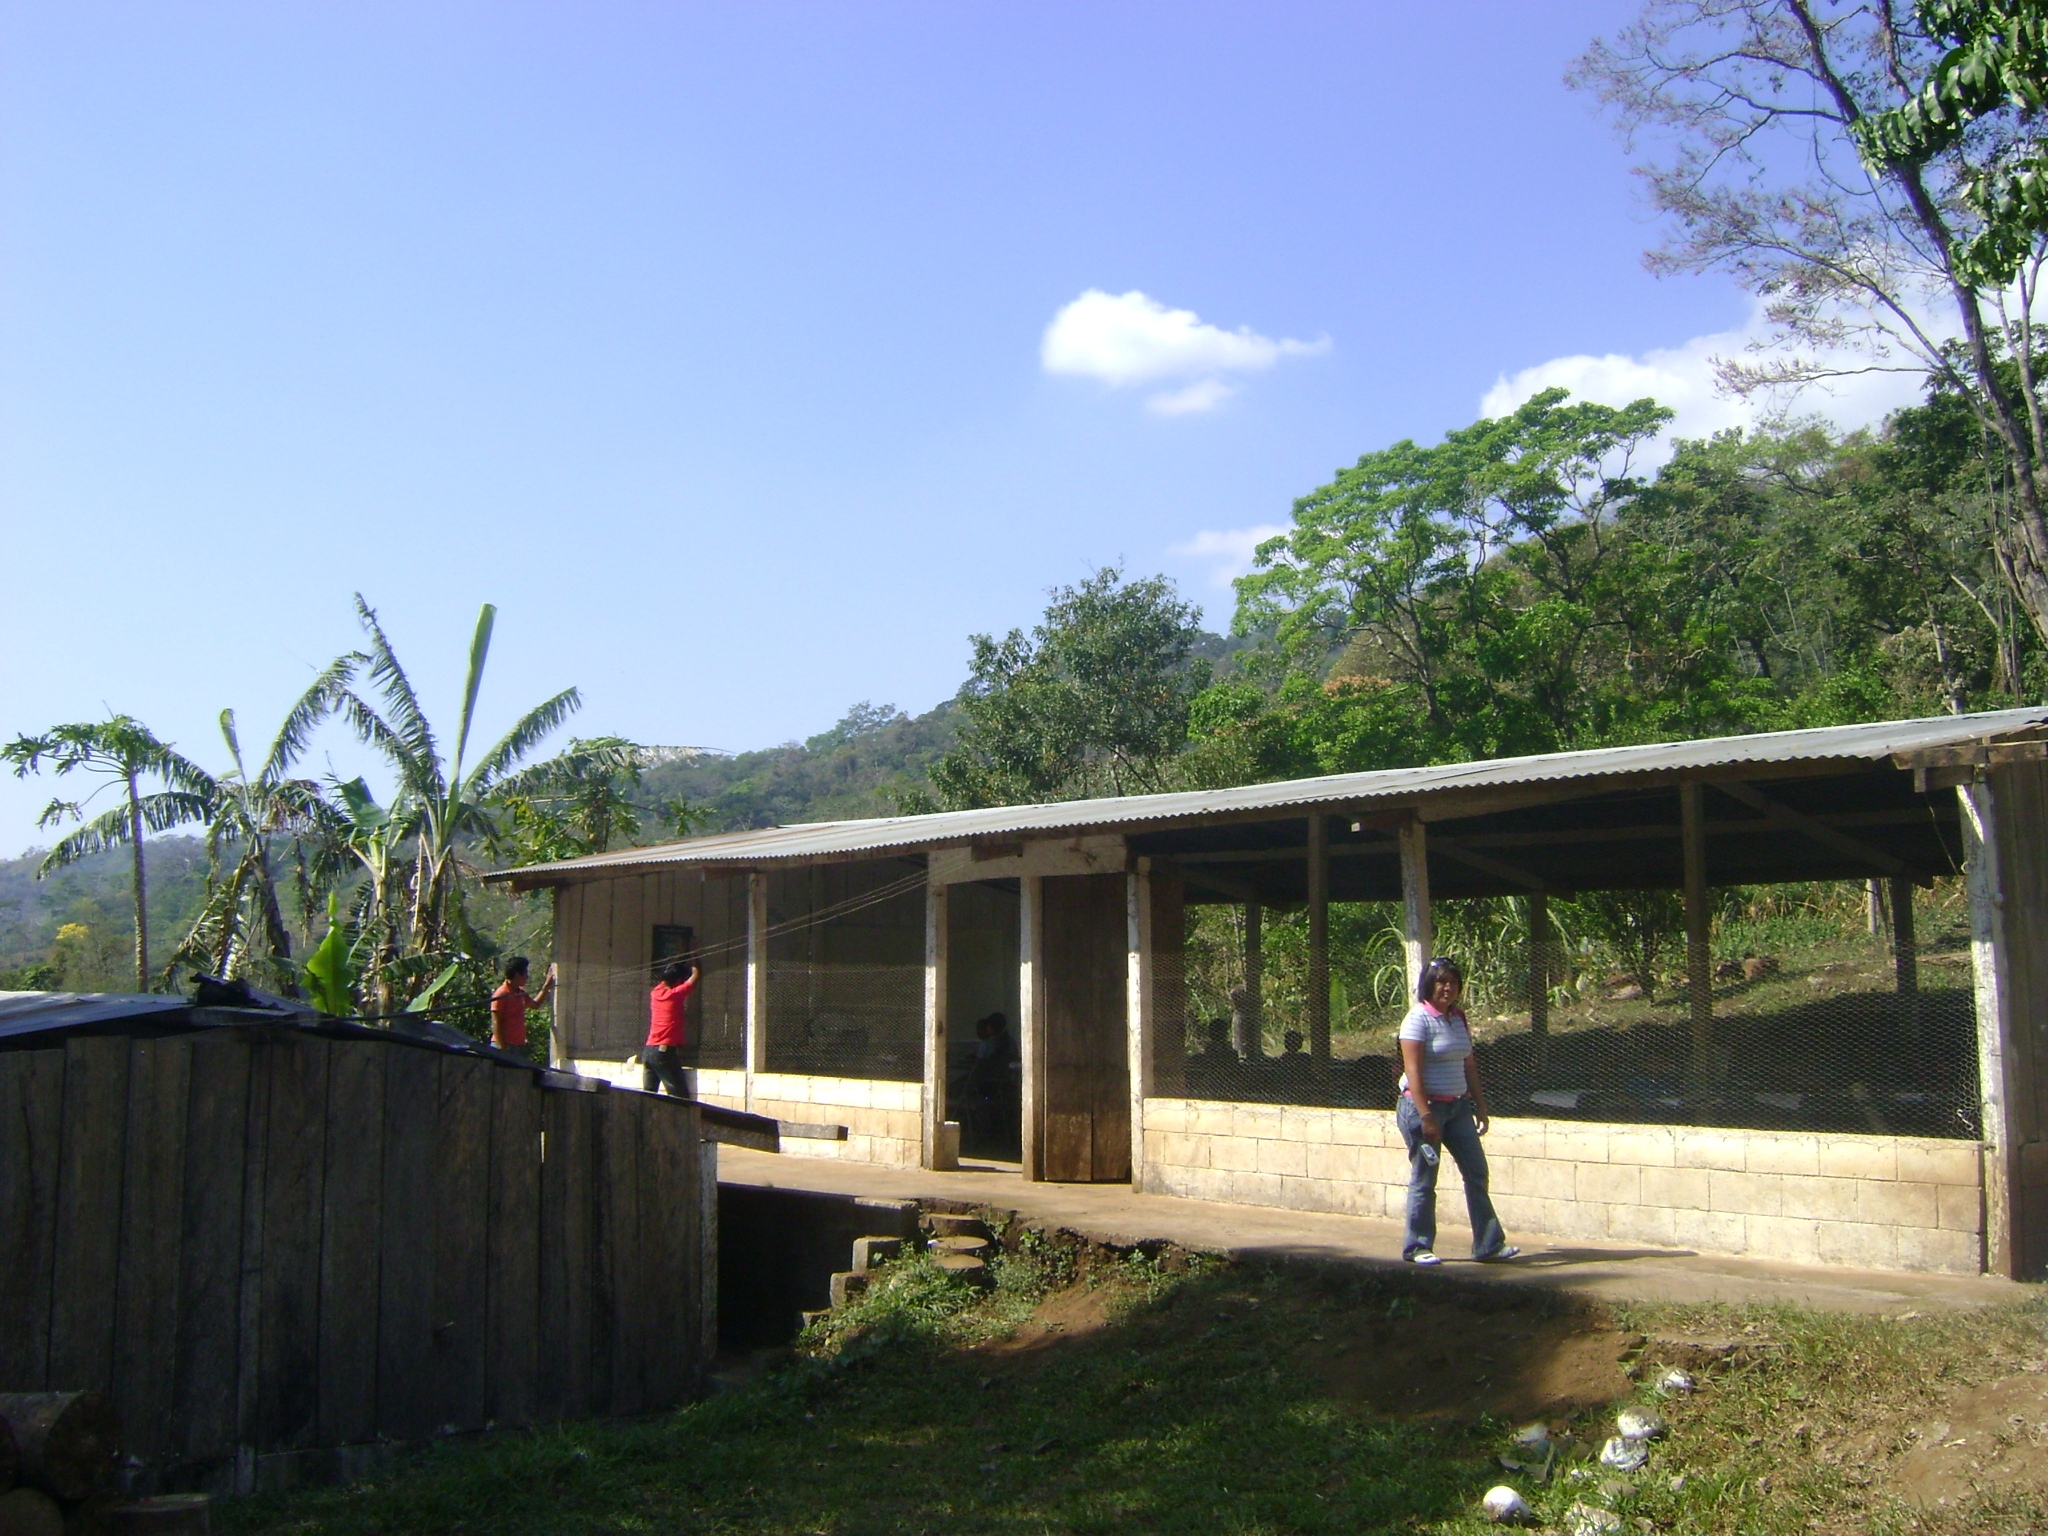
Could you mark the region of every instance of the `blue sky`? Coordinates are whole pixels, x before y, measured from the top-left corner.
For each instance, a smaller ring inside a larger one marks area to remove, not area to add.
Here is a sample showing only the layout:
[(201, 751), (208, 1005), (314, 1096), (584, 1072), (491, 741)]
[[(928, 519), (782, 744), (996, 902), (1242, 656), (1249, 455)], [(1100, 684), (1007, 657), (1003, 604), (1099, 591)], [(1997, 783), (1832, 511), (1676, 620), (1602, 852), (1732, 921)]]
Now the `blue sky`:
[[(579, 731), (739, 750), (818, 732), (861, 698), (922, 711), (959, 685), (972, 632), (1031, 623), (1048, 589), (1109, 562), (1171, 574), (1225, 626), (1231, 554), (1344, 463), (1406, 435), (1429, 440), (1553, 376), (1627, 396), (1649, 379), (1701, 430), (1740, 412), (1706, 390), (1705, 357), (1752, 323), (1751, 301), (1721, 280), (1653, 280), (1638, 259), (1655, 234), (1611, 131), (1560, 80), (1571, 56), (1633, 11), (1628, 3), (1221, 4), (211, 5), (0, 4), (0, 521), (10, 582), (0, 613), (0, 731), (10, 734), (113, 709), (135, 713), (209, 763), (221, 706), (263, 736), (320, 663), (355, 642), (350, 593), (369, 596), (436, 710), (450, 716), (477, 604), (500, 605), (484, 726), (572, 682), (586, 695)], [(0, 849), (28, 845), (48, 785), (0, 783)]]

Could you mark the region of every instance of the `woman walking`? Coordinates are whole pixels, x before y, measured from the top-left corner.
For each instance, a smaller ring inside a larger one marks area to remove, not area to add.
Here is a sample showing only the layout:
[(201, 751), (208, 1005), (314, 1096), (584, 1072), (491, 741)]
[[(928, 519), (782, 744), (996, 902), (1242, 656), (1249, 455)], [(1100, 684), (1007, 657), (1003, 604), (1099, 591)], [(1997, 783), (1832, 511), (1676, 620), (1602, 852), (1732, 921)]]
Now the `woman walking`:
[(1473, 1234), (1472, 1257), (1483, 1262), (1511, 1259), (1521, 1251), (1507, 1242), (1488, 1194), (1488, 1169), (1482, 1141), (1490, 1120), (1466, 1017), (1460, 1006), (1464, 976), (1455, 960), (1441, 956), (1427, 961), (1418, 980), (1417, 1001), (1398, 1030), (1404, 1069), (1396, 1118), (1411, 1164), (1403, 1255), (1408, 1262), (1431, 1267), (1443, 1262), (1434, 1251), (1436, 1231), (1435, 1198), (1441, 1151), (1448, 1149), (1462, 1174)]

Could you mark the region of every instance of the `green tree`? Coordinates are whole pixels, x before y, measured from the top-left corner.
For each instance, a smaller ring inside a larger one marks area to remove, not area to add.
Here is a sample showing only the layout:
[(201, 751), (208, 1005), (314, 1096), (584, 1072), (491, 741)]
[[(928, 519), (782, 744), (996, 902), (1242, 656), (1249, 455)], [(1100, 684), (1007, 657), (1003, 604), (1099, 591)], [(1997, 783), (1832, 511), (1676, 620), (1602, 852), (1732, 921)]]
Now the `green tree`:
[[(0, 749), (0, 759), (14, 766), (18, 778), (46, 769), (60, 778), (81, 771), (104, 780), (84, 801), (52, 800), (38, 822), (46, 827), (72, 822), (84, 823), (52, 847), (38, 869), (38, 878), (91, 854), (126, 843), (131, 851), (134, 924), (134, 974), (136, 991), (147, 992), (150, 986), (145, 835), (207, 819), (211, 805), (212, 779), (133, 717), (118, 714), (106, 720), (61, 725), (37, 736), (20, 736)], [(87, 821), (84, 806), (109, 787), (121, 791), (122, 802)], [(150, 778), (167, 787), (146, 794), (141, 787)]]
[[(419, 697), (372, 609), (358, 593), (356, 610), (369, 642), (367, 650), (338, 659), (331, 700), (364, 741), (383, 756), (397, 778), (398, 791), (390, 812), (377, 812), (376, 826), (360, 829), (389, 859), (395, 834), (412, 841), (412, 870), (403, 885), (387, 884), (380, 896), (387, 906), (377, 922), (395, 948), (402, 930), (405, 956), (417, 961), (421, 981), (457, 951), (475, 956), (486, 949), (465, 918), (460, 860), (464, 846), (492, 834), (491, 801), (498, 784), (581, 704), (577, 689), (566, 689), (524, 713), (500, 739), (470, 764), (468, 748), (496, 614), (494, 605), (482, 605), (470, 645), (453, 753), (445, 758)], [(396, 966), (388, 964), (382, 970), (380, 1013), (395, 1003)], [(402, 922), (388, 904), (402, 895), (408, 903)]]
[[(1615, 525), (1616, 513), (1641, 492), (1629, 461), (1671, 415), (1648, 399), (1621, 409), (1568, 401), (1563, 390), (1549, 390), (1502, 418), (1482, 420), (1425, 449), (1409, 440), (1363, 457), (1329, 484), (1295, 502), (1292, 529), (1259, 547), (1255, 572), (1239, 580), (1238, 631), (1271, 627), (1294, 669), (1394, 686), (1412, 695), (1421, 760), (1552, 750), (1579, 740), (1601, 679), (1642, 692), (1643, 620), (1637, 598), (1650, 574)], [(1350, 708), (1382, 712), (1390, 697), (1382, 687), (1315, 702), (1333, 726)]]
[[(515, 864), (537, 863), (607, 851), (615, 845), (630, 845), (640, 834), (640, 813), (632, 797), (657, 754), (623, 737), (573, 738), (566, 749), (554, 757), (504, 776), (496, 785), (490, 799), (502, 814), (493, 831), (493, 847)], [(691, 818), (685, 809), (680, 825), (687, 827)]]
[(1120, 569), (1106, 567), (1075, 586), (1054, 589), (1043, 620), (1029, 635), (1015, 629), (1002, 639), (974, 635), (971, 674), (957, 701), (965, 721), (956, 743), (931, 766), (930, 779), (943, 804), (955, 808), (1143, 792), (1164, 786), (1172, 758), (1186, 742), (1189, 704), (1208, 679), (1209, 664), (1193, 655), (1200, 636), (1196, 611), (1165, 576), (1127, 582)]

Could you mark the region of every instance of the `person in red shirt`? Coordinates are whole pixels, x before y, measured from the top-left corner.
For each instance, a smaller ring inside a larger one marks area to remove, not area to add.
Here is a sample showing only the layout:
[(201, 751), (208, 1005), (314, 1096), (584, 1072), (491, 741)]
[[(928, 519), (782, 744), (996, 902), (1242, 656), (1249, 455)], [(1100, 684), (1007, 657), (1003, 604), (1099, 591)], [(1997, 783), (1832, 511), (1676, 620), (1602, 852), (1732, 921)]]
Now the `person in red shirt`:
[(531, 995), (525, 990), (531, 967), (526, 956), (513, 956), (506, 961), (504, 969), (505, 980), (492, 995), (490, 1006), (492, 1018), (492, 1043), (499, 1048), (523, 1052), (527, 1046), (526, 1015), (529, 1007), (546, 1003), (556, 984), (556, 968), (551, 964), (539, 992)]
[(695, 965), (676, 961), (663, 968), (661, 980), (651, 991), (651, 1026), (643, 1056), (643, 1090), (652, 1093), (665, 1086), (672, 1096), (693, 1097), (681, 1062), (686, 1041), (686, 1004), (697, 985), (700, 973)]

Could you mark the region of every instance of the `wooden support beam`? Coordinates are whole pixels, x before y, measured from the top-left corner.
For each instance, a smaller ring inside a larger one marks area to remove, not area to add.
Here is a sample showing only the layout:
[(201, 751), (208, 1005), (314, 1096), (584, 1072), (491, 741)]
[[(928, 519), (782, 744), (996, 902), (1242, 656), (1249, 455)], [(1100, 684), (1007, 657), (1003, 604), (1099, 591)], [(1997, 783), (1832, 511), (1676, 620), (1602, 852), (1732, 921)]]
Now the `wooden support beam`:
[(1186, 882), (1231, 898), (1241, 903), (1259, 903), (1265, 899), (1256, 887), (1226, 875), (1202, 869), (1186, 867), (1185, 861), (1154, 856), (1151, 861), (1151, 867), (1156, 873), (1177, 875)]
[(1308, 869), (1309, 950), (1307, 976), (1307, 1016), (1311, 1070), (1318, 1075), (1327, 1072), (1330, 1060), (1330, 1034), (1328, 950), (1328, 816), (1317, 811), (1308, 817)]
[(1020, 878), (1020, 929), (1019, 1034), (1022, 1178), (1037, 1182), (1043, 1178), (1042, 1140), (1043, 1042), (1043, 876), (1025, 875)]
[(1248, 902), (1244, 909), (1243, 946), (1243, 996), (1234, 1014), (1237, 1027), (1235, 1044), (1242, 1059), (1253, 1060), (1263, 1057), (1263, 908), (1258, 902)]
[(1129, 1093), (1130, 1175), (1133, 1191), (1146, 1189), (1144, 1130), (1146, 1101), (1153, 1093), (1153, 1029), (1155, 1018), (1156, 975), (1152, 919), (1152, 860), (1141, 857), (1126, 878), (1127, 902), (1126, 1010), (1128, 1035), (1127, 1058)]
[(1530, 965), (1529, 983), (1532, 1033), (1540, 1036), (1548, 1034), (1549, 1020), (1548, 984), (1552, 974), (1551, 953), (1554, 943), (1546, 892), (1536, 891), (1527, 897)]
[(1431, 957), (1434, 938), (1428, 867), (1428, 836), (1425, 824), (1418, 817), (1403, 825), (1399, 832), (1404, 921), (1404, 942), (1408, 996), (1412, 998), (1423, 968)]
[(1918, 994), (1917, 943), (1913, 905), (1913, 883), (1910, 878), (1899, 876), (1889, 880), (1889, 901), (1896, 990), (1901, 996), (1912, 997)]
[(1534, 893), (1548, 893), (1552, 887), (1539, 876), (1519, 867), (1467, 848), (1455, 839), (1439, 835), (1432, 840), (1432, 846), (1446, 857)]
[[(1887, 875), (1899, 875), (1905, 871), (1904, 863), (1886, 853), (1842, 832), (1820, 820), (1774, 801), (1747, 784), (1731, 780), (1715, 786), (1722, 792), (1755, 810), (1763, 813), (1768, 820), (1790, 830), (1796, 830), (1821, 845), (1854, 858)], [(1696, 790), (1697, 786), (1687, 785), (1681, 792)]]
[(1705, 825), (1701, 784), (1688, 783), (1680, 785), (1683, 865), (1683, 889), (1691, 1052), (1688, 1075), (1690, 1087), (1708, 1087), (1714, 1078), (1712, 993), (1711, 924), (1706, 863)]
[(747, 921), (744, 1106), (750, 1113), (755, 1102), (755, 1076), (767, 1070), (766, 1054), (768, 1014), (768, 872), (757, 869), (747, 872)]
[(928, 882), (926, 892), (923, 1091), (921, 1125), (921, 1167), (936, 1170), (950, 1164), (943, 1128), (947, 1115), (948, 1059), (948, 1017), (949, 885)]

